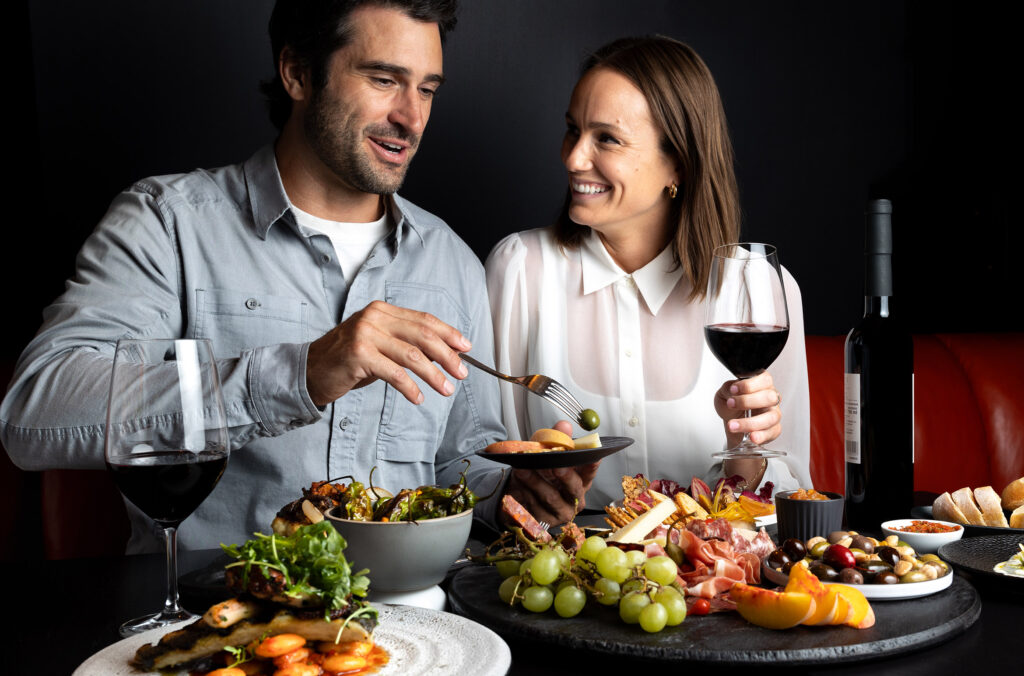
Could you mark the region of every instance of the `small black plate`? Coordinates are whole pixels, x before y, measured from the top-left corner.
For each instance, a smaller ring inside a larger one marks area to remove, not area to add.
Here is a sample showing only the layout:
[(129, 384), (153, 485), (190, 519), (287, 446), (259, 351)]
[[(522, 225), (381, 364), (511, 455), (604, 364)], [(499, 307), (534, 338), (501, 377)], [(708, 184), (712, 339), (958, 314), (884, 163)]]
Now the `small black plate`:
[(938, 551), (939, 557), (960, 569), (974, 575), (980, 575), (990, 581), (999, 581), (1018, 589), (1024, 589), (1024, 578), (1002, 574), (995, 571), (993, 566), (1006, 560), (1019, 551), (1018, 544), (1024, 541), (1024, 534), (1005, 534), (1006, 529), (997, 529), (1005, 532), (1001, 535), (978, 537), (963, 539), (941, 546)]
[[(1001, 535), (1013, 534), (1024, 535), (1024, 529), (1020, 529), (963, 524), (964, 528), (964, 537), (971, 537)], [(934, 519), (932, 506), (924, 505), (926, 506), (916, 506), (911, 509), (911, 518), (926, 519)], [(1009, 519), (1010, 513), (1004, 510), (1005, 516)]]
[(607, 456), (626, 448), (635, 442), (632, 438), (622, 437), (600, 437), (601, 444), (598, 448), (561, 451), (549, 451), (530, 453), (488, 453), (483, 450), (477, 451), (476, 455), (519, 469), (550, 469), (575, 466), (593, 463)]

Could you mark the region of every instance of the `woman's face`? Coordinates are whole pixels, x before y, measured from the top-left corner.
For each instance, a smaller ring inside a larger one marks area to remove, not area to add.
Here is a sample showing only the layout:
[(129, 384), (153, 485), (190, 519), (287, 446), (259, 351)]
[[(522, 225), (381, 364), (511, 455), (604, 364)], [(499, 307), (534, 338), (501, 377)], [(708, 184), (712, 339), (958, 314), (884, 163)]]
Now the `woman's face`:
[(606, 236), (653, 235), (663, 238), (672, 229), (669, 223), (670, 207), (667, 186), (680, 183), (674, 160), (660, 148), (661, 133), (653, 121), (645, 97), (627, 78), (615, 71), (597, 68), (584, 75), (573, 92), (566, 117), (567, 127), (562, 146), (562, 160), (569, 174), (570, 201), (569, 216), (576, 223), (589, 226)]

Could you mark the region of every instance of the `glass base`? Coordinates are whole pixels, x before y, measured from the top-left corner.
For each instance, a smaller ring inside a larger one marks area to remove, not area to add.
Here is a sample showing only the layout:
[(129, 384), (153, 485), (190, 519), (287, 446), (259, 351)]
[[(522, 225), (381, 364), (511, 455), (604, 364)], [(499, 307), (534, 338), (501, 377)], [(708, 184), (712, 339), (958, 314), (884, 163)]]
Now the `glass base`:
[(714, 459), (743, 459), (780, 457), (788, 455), (786, 451), (767, 448), (753, 445), (751, 446), (739, 446), (711, 454)]
[(171, 624), (183, 621), (198, 619), (200, 616), (183, 609), (173, 612), (161, 612), (154, 615), (144, 616), (130, 620), (121, 625), (119, 629), (119, 634), (123, 637), (127, 637), (153, 629), (163, 628)]

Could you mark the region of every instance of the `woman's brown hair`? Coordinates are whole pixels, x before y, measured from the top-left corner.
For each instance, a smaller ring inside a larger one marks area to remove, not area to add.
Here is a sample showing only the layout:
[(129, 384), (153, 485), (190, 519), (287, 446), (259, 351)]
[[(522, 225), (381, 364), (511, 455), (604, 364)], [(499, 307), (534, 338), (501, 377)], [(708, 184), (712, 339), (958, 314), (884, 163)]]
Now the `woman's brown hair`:
[[(663, 35), (620, 39), (603, 46), (585, 61), (581, 70), (581, 77), (595, 68), (607, 68), (623, 75), (633, 83), (645, 97), (655, 123), (662, 131), (662, 150), (677, 162), (682, 180), (677, 197), (672, 200), (671, 216), (676, 224), (672, 253), (691, 284), (690, 299), (704, 297), (714, 247), (738, 240), (740, 217), (737, 184), (733, 165), (734, 155), (721, 99), (710, 70), (691, 47)], [(568, 194), (555, 226), (556, 241), (568, 248), (577, 248), (590, 229), (574, 222), (568, 216), (569, 198)]]

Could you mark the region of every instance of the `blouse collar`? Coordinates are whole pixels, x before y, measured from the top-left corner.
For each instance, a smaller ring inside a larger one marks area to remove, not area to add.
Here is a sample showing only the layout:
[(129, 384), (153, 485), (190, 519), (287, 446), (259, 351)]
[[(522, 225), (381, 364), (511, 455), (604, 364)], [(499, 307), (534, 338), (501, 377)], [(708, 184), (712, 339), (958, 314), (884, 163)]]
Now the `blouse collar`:
[(683, 275), (682, 268), (674, 262), (671, 243), (661, 251), (657, 257), (631, 275), (622, 270), (607, 251), (596, 232), (592, 230), (585, 239), (580, 249), (583, 283), (583, 293), (586, 295), (602, 289), (622, 279), (632, 278), (641, 296), (652, 314), (656, 315)]

